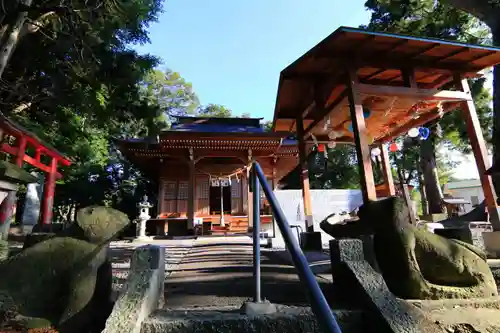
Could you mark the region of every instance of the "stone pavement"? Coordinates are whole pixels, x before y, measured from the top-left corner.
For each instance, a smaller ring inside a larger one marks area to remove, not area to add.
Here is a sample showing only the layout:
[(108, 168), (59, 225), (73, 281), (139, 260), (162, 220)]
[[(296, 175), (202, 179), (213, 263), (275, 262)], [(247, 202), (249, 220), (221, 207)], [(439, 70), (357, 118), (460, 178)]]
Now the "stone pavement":
[(111, 242), (109, 253), (112, 266), (113, 276), (113, 300), (115, 300), (119, 292), (123, 287), (129, 273), (130, 267), (130, 261), (132, 254), (136, 248), (148, 244), (153, 244), (161, 247), (165, 249), (165, 262), (166, 276), (168, 276), (172, 270), (176, 269), (184, 256), (191, 248), (194, 240), (190, 239), (185, 240), (153, 240), (148, 242), (124, 241)]
[[(165, 308), (174, 309), (240, 308), (244, 302), (253, 298), (254, 292), (252, 239), (248, 237), (219, 237), (215, 238), (199, 238), (194, 241), (192, 249), (187, 253), (179, 266), (171, 271), (171, 275), (166, 279), (165, 290)], [(262, 288), (262, 297), (274, 303), (293, 306), (308, 306), (309, 302), (304, 288), (299, 280), (289, 256), (285, 251), (269, 251), (263, 248), (261, 252)], [(320, 284), (327, 298), (332, 295), (332, 282), (318, 278)], [(347, 304), (341, 304), (335, 299), (336, 308), (348, 308)], [(320, 257), (325, 260), (325, 255)], [(321, 273), (326, 272), (322, 268)]]

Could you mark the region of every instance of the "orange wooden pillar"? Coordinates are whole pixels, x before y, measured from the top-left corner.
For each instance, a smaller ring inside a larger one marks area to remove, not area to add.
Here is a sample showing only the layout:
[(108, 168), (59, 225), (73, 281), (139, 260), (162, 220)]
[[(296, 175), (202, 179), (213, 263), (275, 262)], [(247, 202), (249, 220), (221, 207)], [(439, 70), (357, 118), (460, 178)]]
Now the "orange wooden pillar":
[(253, 230), (253, 197), (254, 193), (251, 190), (251, 179), (252, 155), (252, 151), (250, 150), (248, 151), (247, 162), (247, 166), (248, 164), (246, 175), (247, 190), (246, 188), (247, 197), (246, 195), (247, 205), (248, 225), (249, 231)]
[(195, 162), (192, 149), (190, 149), (190, 154), (188, 163), (189, 165), (189, 171), (188, 194), (187, 210), (188, 224), (188, 232), (192, 232), (194, 229), (194, 225), (195, 203), (195, 179), (196, 173), (195, 166)]
[(394, 182), (392, 174), (392, 169), (390, 164), (389, 155), (387, 149), (387, 148), (384, 144), (380, 144), (379, 147), (381, 153), (380, 154), (381, 159), (382, 163), (382, 168), (384, 183), (386, 187), (386, 190), (389, 196), (395, 196), (395, 189)]
[(496, 193), (490, 176), (485, 174), (490, 165), (487, 148), (484, 139), (475, 107), (467, 80), (456, 77), (456, 83), (457, 87), (464, 92), (470, 94), (471, 99), (462, 103), (462, 111), (464, 119), (466, 123), (468, 134), (473, 152), (476, 162), (488, 212), (491, 224), (495, 231), (500, 231), (500, 217), (496, 201), (497, 201)]
[(57, 170), (57, 166), (58, 162), (56, 158), (52, 158), (50, 165), (50, 172), (48, 172), (45, 181), (43, 195), (41, 211), (41, 217), (40, 222), (43, 224), (48, 224), (52, 222), (53, 208), (53, 201), (55, 189), (55, 185)]
[(366, 203), (371, 200), (376, 200), (376, 194), (372, 167), (370, 150), (366, 132), (366, 127), (363, 110), (362, 100), (357, 88), (358, 84), (358, 79), (356, 70), (351, 69), (349, 73), (348, 88), (348, 98), (350, 106), (350, 113), (356, 148), (361, 185), (363, 198), (363, 202)]
[(311, 199), (309, 177), (307, 155), (304, 133), (304, 129), (303, 120), (301, 114), (296, 120), (296, 129), (298, 140), (299, 158), (299, 162), (301, 174), (301, 183), (303, 199), (303, 203), (306, 226), (306, 232), (314, 232), (313, 219), (312, 204)]

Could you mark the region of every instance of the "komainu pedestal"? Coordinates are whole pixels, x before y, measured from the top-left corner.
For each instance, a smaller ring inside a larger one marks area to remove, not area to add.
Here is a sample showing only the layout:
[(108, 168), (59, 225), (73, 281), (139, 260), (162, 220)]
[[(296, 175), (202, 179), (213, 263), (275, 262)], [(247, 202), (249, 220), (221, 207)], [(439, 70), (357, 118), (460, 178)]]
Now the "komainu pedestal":
[[(448, 239), (434, 234), (424, 229), (417, 228), (409, 222), (408, 208), (401, 198), (392, 197), (383, 200), (370, 202), (362, 206), (359, 211), (359, 221), (351, 222), (356, 225), (347, 226), (322, 224), (323, 230), (336, 238), (353, 237), (352, 230), (357, 230), (361, 233), (373, 233), (374, 252), (380, 270), (390, 291), (400, 298), (409, 299), (477, 298), (497, 296), (498, 292), (493, 276), (487, 263), (485, 254), (479, 249), (467, 243), (452, 239)], [(350, 230), (349, 235), (342, 231), (343, 227)]]

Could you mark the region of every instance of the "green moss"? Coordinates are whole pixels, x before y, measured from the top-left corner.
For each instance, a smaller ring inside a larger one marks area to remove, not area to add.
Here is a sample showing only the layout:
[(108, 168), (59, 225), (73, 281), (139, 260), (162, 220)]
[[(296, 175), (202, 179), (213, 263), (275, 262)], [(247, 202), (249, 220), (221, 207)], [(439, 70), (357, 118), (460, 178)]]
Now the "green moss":
[(76, 218), (76, 224), (71, 226), (65, 233), (74, 237), (86, 240), (92, 243), (97, 244), (107, 241), (110, 241), (115, 235), (126, 227), (130, 222), (127, 215), (114, 209), (100, 206), (91, 206), (78, 210)]
[[(113, 209), (102, 207), (90, 207), (79, 211), (77, 215), (78, 220), (73, 228), (69, 228), (54, 236), (50, 234), (34, 235), (33, 244), (17, 255), (0, 263), (0, 291), (4, 291), (12, 300), (22, 316), (47, 319), (54, 326), (63, 327), (69, 332), (75, 327), (91, 325), (98, 315), (94, 310), (111, 296), (111, 276), (103, 276), (101, 282), (97, 282), (98, 275), (111, 275), (111, 269), (105, 270), (99, 269), (104, 265), (109, 265), (106, 260), (107, 246), (114, 236), (124, 228), (129, 222), (126, 215)], [(92, 301), (94, 297), (99, 297), (99, 301)]]
[(19, 183), (26, 184), (30, 183), (34, 183), (38, 181), (38, 177), (32, 175), (28, 172), (24, 170), (16, 165), (5, 161), (0, 161), (0, 179), (5, 179)]

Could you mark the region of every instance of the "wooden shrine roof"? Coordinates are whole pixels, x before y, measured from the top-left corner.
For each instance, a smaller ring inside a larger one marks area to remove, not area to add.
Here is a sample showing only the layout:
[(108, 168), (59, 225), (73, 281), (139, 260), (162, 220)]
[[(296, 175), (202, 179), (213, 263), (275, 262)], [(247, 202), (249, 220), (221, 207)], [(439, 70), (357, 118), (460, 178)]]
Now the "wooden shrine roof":
[[(270, 162), (274, 156), (278, 158), (277, 163), (277, 179), (281, 179), (297, 165), (298, 148), (295, 140), (286, 139), (278, 133), (247, 133), (243, 135), (223, 135), (219, 133), (181, 132), (170, 131), (162, 133), (156, 140), (140, 139), (115, 140), (121, 152), (135, 165), (151, 178), (158, 177), (160, 168), (164, 168), (171, 163), (187, 162), (189, 158), (189, 148), (193, 148), (193, 153), (195, 160), (199, 160), (205, 164), (219, 164), (226, 160), (229, 168), (235, 161), (241, 167), (247, 164), (248, 150), (252, 151), (252, 156), (258, 160), (265, 172), (269, 173), (271, 169)], [(310, 150), (313, 144), (309, 143), (306, 147)]]
[[(385, 141), (420, 122), (415, 118), (420, 117), (420, 121), (431, 118), (427, 113), (435, 112), (437, 108), (442, 108), (446, 111), (454, 108), (461, 98), (449, 93), (440, 93), (438, 89), (451, 81), (456, 73), (464, 77), (477, 77), (480, 71), (500, 63), (500, 48), (473, 45), (436, 39), (422, 38), (392, 34), (371, 32), (360, 29), (341, 27), (286, 68), (281, 72), (274, 118), (273, 131), (295, 131), (295, 119), (301, 115), (304, 120), (305, 134), (312, 133), (318, 136), (326, 135), (325, 126), (340, 133), (339, 141), (353, 142), (353, 135), (350, 126), (349, 104), (347, 98), (348, 67), (353, 66), (357, 69), (361, 98), (370, 115), (366, 120), (368, 135), (375, 141)], [(408, 94), (404, 89), (402, 70), (414, 69), (416, 84), (424, 94)], [(373, 89), (376, 85), (391, 86), (392, 89)], [(326, 122), (327, 115), (330, 119), (329, 125)]]

